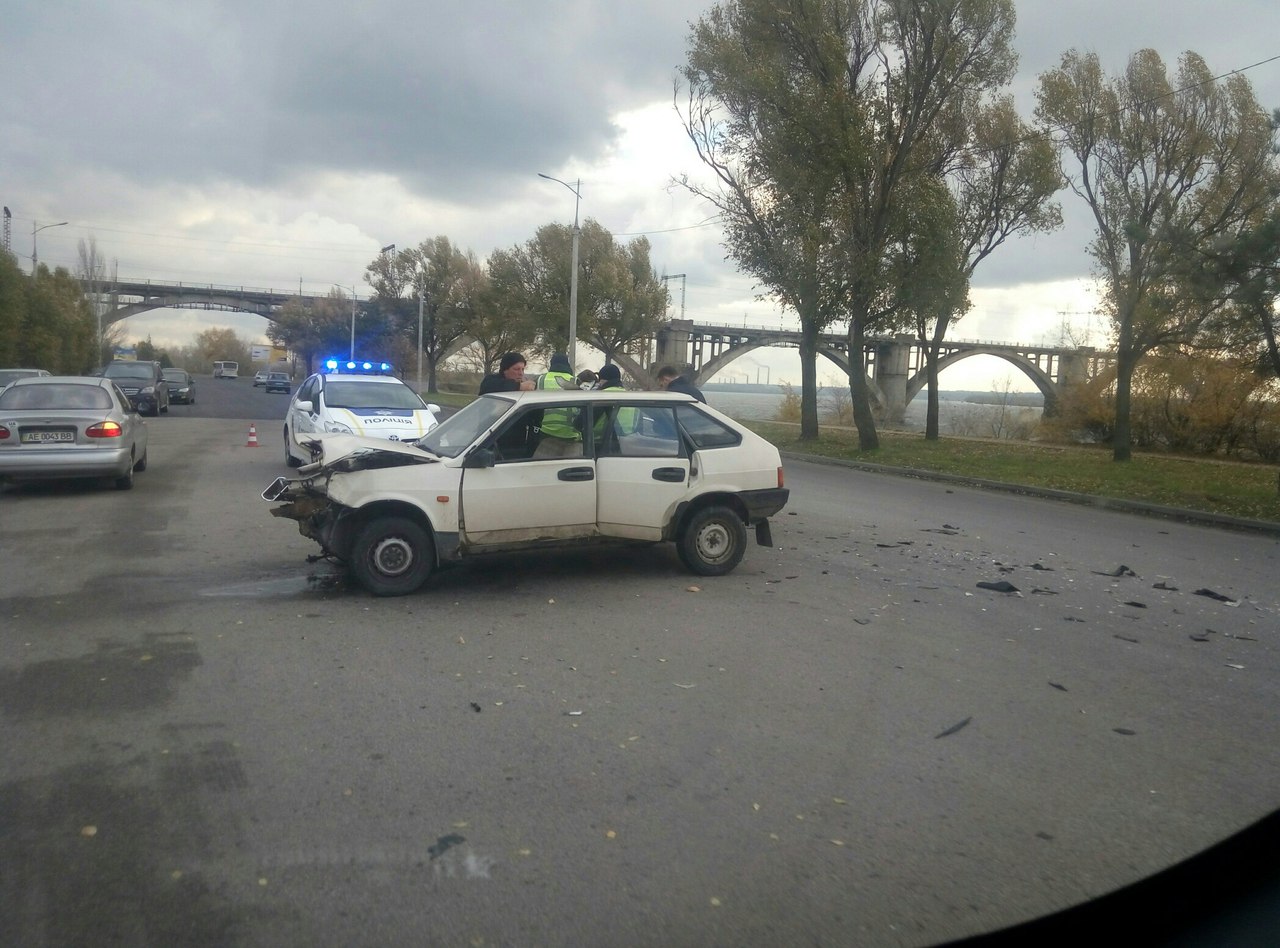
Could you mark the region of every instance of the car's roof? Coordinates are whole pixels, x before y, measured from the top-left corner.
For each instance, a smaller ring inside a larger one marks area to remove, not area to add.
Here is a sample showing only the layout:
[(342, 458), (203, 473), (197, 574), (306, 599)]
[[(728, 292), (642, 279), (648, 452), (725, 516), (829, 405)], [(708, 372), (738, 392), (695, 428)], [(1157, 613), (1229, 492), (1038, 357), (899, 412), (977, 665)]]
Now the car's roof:
[(289, 374), (286, 372), (268, 372), (268, 377), (283, 377), (288, 378)]
[(697, 401), (691, 396), (686, 394), (662, 391), (631, 391), (623, 389), (593, 390), (557, 389), (517, 392), (493, 392), (480, 397), (500, 398), (524, 402), (563, 401), (566, 397), (576, 400), (595, 402), (607, 402), (619, 400), (634, 401), (639, 400), (661, 402), (687, 403)]
[(367, 381), (399, 384), (409, 386), (396, 376), (377, 374), (347, 373), (322, 373), (315, 373), (328, 381)]
[(110, 380), (101, 377), (91, 376), (34, 376), (15, 379), (12, 385), (52, 384), (66, 384), (71, 383), (101, 387), (110, 384)]

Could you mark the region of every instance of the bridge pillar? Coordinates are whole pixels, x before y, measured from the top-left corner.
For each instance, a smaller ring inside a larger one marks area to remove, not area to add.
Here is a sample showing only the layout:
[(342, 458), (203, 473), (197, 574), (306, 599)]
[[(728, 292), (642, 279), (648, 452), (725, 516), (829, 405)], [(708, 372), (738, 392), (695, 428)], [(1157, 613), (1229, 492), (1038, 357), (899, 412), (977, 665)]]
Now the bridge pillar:
[(690, 353), (690, 342), (692, 329), (694, 324), (692, 320), (673, 320), (658, 329), (656, 340), (654, 363), (659, 368), (664, 365), (687, 366), (691, 364)]
[(1059, 388), (1074, 384), (1082, 383), (1088, 380), (1091, 367), (1097, 351), (1092, 347), (1081, 347), (1072, 351), (1062, 353), (1059, 359), (1057, 376), (1055, 380)]
[(876, 344), (875, 367), (875, 380), (884, 400), (884, 420), (891, 424), (902, 424), (905, 420), (907, 386), (910, 373), (910, 354), (915, 341), (911, 335), (899, 334), (891, 341), (881, 341)]

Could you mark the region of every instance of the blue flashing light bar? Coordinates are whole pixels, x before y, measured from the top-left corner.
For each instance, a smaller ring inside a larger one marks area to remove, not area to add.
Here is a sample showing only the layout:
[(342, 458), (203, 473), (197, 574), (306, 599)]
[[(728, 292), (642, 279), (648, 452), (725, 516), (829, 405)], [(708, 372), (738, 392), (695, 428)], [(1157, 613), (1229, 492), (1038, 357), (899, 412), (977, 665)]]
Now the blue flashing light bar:
[(391, 364), (385, 361), (349, 360), (330, 358), (322, 363), (324, 371), (328, 373), (381, 374), (390, 374), (392, 370)]

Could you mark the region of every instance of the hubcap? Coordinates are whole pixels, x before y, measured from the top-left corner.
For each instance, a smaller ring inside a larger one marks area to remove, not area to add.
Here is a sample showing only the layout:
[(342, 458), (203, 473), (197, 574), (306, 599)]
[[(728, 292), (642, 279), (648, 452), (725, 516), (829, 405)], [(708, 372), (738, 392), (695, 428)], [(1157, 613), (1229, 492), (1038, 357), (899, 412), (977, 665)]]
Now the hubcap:
[(731, 548), (731, 540), (729, 532), (722, 523), (709, 523), (700, 530), (697, 539), (697, 547), (699, 554), (704, 560), (713, 561), (724, 557)]
[(378, 572), (386, 576), (397, 576), (403, 574), (412, 566), (414, 559), (414, 553), (409, 544), (401, 538), (395, 537), (389, 537), (380, 541), (374, 548), (372, 552), (372, 561)]

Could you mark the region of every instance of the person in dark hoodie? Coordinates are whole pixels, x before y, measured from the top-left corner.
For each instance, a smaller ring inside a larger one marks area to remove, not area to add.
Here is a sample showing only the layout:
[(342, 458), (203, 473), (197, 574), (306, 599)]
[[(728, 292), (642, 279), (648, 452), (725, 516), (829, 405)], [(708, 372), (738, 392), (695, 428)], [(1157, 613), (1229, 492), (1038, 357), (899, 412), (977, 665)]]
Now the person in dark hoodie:
[(524, 379), (525, 357), (517, 352), (508, 352), (501, 357), (499, 371), (486, 376), (482, 381), (479, 390), (480, 395), (496, 392), (521, 391), (534, 389), (534, 382)]
[(614, 389), (619, 389), (623, 388), (621, 381), (621, 374), (617, 365), (610, 363), (602, 367), (597, 374), (598, 375), (597, 390)]

